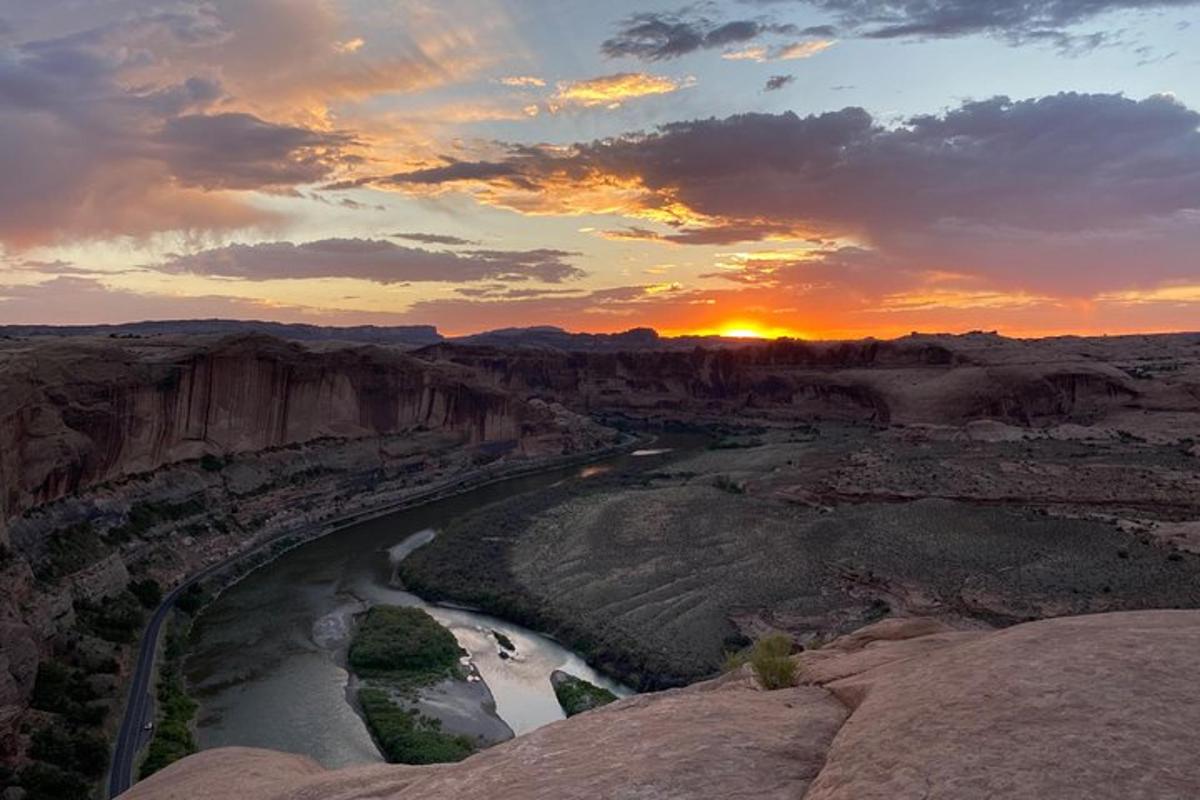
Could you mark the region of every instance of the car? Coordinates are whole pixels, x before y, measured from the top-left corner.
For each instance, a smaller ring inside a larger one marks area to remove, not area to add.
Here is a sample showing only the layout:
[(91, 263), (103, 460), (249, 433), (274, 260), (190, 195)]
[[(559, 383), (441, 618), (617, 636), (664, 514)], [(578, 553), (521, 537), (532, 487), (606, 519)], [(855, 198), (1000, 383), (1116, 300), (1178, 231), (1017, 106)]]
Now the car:
[(155, 724), (151, 721), (144, 723), (143, 730), (148, 732), (153, 730)]

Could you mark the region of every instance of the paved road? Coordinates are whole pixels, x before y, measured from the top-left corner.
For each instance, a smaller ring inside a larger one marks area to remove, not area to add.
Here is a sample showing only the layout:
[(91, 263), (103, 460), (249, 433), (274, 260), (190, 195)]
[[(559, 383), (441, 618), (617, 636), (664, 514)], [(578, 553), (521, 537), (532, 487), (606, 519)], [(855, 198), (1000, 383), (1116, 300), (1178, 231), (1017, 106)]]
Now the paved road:
[(146, 723), (154, 720), (155, 704), (150, 692), (159, 634), (179, 595), (197, 581), (208, 575), (211, 570), (206, 570), (176, 588), (166, 596), (154, 613), (141, 638), (138, 660), (132, 679), (125, 711), (114, 748), (109, 780), (108, 797), (113, 798), (130, 788), (134, 782), (137, 756), (152, 734), (144, 729)]

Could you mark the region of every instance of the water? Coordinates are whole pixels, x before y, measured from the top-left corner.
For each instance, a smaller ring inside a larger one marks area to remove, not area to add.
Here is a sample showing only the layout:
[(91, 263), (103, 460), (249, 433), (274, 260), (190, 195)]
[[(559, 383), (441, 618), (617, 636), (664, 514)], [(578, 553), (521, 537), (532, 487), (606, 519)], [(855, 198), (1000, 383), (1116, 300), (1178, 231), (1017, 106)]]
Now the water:
[[(197, 740), (202, 748), (236, 745), (262, 747), (308, 755), (329, 768), (383, 760), (348, 700), (349, 675), (341, 665), (354, 614), (381, 603), (423, 607), (452, 631), (493, 693), (497, 714), (519, 735), (563, 717), (548, 678), (558, 668), (626, 696), (630, 691), (595, 672), (581, 658), (545, 636), (500, 619), (468, 610), (432, 605), (389, 584), (394, 562), (428, 541), (454, 516), (521, 492), (534, 491), (565, 480), (581, 480), (621, 466), (629, 456), (621, 456), (581, 468), (565, 468), (484, 487), (459, 496), (362, 523), (296, 548), (224, 592), (201, 616), (194, 627), (185, 670), (199, 705)], [(515, 658), (502, 659), (492, 631), (499, 631), (516, 643)]]

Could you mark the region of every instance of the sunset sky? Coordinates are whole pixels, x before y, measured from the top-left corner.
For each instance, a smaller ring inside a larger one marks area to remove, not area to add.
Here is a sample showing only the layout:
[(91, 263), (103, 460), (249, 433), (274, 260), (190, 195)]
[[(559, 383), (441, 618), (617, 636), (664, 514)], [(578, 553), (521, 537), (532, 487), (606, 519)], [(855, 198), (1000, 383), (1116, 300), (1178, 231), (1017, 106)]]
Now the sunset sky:
[(0, 0), (0, 324), (220, 317), (343, 324), (436, 324), (445, 334), (539, 324), (596, 332), (650, 325), (666, 333), (742, 332), (836, 338), (979, 329), (1022, 335), (1200, 330), (1200, 0), (733, 0), (690, 4), (576, 0)]

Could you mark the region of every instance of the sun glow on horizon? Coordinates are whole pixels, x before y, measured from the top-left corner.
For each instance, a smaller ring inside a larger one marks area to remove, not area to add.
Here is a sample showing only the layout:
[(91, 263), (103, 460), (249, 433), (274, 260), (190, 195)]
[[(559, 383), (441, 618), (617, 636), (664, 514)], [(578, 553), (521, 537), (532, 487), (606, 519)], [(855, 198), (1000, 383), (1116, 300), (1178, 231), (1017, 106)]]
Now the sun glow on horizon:
[(708, 336), (717, 336), (727, 338), (754, 340), (766, 340), (782, 338), (791, 338), (800, 339), (807, 338), (801, 333), (792, 329), (770, 326), (765, 326), (753, 321), (745, 320), (737, 320), (724, 323), (718, 326), (684, 332), (679, 332), (683, 335)]

